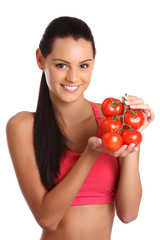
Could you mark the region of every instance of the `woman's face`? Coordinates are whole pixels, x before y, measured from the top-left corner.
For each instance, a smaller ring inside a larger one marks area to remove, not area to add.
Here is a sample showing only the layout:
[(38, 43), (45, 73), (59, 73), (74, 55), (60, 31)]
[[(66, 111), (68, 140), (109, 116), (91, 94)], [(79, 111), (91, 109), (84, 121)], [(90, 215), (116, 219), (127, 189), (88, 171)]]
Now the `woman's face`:
[(65, 102), (71, 102), (75, 101), (81, 97), (83, 97), (83, 94), (90, 82), (92, 73), (94, 66), (93, 51), (91, 42), (81, 38), (79, 40), (75, 40), (71, 37), (64, 38), (57, 38), (53, 44), (52, 51), (44, 60), (44, 70), (48, 87), (49, 87), (50, 96), (53, 101), (59, 100)]

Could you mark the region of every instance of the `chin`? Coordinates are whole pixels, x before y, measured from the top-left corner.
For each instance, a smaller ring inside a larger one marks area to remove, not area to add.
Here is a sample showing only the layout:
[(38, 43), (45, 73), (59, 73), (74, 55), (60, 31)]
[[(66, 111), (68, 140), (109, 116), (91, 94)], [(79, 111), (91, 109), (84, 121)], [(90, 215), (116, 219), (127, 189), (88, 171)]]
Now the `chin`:
[(82, 98), (84, 98), (84, 95), (83, 94), (79, 96), (66, 96), (62, 98), (61, 99), (62, 102), (67, 103), (73, 103), (81, 99)]

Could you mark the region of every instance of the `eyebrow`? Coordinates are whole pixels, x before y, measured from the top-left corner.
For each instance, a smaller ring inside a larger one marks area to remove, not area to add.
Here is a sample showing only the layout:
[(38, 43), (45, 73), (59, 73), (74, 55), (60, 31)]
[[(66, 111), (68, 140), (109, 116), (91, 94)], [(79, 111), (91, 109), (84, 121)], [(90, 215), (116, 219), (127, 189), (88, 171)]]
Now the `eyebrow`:
[[(71, 63), (67, 61), (62, 59), (52, 59), (52, 61), (61, 61), (69, 64)], [(88, 59), (84, 60), (78, 63), (83, 63), (89, 61), (93, 61), (93, 59)]]

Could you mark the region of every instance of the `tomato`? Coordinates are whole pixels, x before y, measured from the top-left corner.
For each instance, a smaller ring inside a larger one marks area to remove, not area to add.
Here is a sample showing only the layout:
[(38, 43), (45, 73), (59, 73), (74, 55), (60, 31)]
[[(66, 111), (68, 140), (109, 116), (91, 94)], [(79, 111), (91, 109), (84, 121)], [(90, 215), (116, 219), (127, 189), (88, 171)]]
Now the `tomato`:
[(123, 104), (120, 100), (113, 98), (106, 98), (102, 103), (101, 109), (104, 116), (109, 117), (115, 116), (118, 115), (122, 115), (123, 111)]
[(142, 140), (142, 135), (139, 131), (135, 130), (130, 131), (128, 130), (124, 130), (121, 135), (123, 139), (123, 143), (127, 145), (131, 144), (129, 143), (134, 143), (135, 145), (136, 146), (140, 144)]
[(143, 113), (139, 110), (133, 110), (129, 111), (126, 111), (124, 117), (124, 122), (129, 125), (136, 130), (140, 128), (143, 124), (144, 122), (144, 118)]
[(121, 128), (122, 124), (122, 123), (119, 119), (115, 119), (115, 121), (112, 117), (108, 117), (106, 118), (102, 121), (102, 123), (101, 128), (103, 133), (108, 131), (112, 131), (112, 130), (117, 132), (117, 133), (120, 131), (116, 131)]
[(123, 144), (123, 138), (118, 133), (114, 132), (105, 132), (102, 137), (102, 144), (105, 149), (111, 152), (113, 152), (119, 150), (120, 148)]

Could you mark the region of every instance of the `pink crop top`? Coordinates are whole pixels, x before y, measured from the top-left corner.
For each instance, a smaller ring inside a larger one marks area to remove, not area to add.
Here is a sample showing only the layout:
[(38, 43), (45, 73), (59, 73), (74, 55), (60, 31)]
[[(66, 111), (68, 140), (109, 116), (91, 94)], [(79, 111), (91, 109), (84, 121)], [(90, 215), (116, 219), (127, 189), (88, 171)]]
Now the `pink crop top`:
[[(118, 177), (118, 166), (117, 159), (111, 155), (104, 153), (102, 153), (96, 160), (89, 173), (87, 177), (81, 187), (77, 195), (73, 201), (71, 205), (72, 206), (80, 205), (101, 204), (111, 203), (114, 202)], [(54, 179), (55, 183), (57, 183), (63, 179), (74, 165), (81, 155), (77, 153), (67, 150), (66, 155), (60, 161), (60, 173), (57, 179)], [(98, 125), (98, 130), (96, 136), (100, 138), (102, 137), (101, 124), (102, 120), (100, 115), (99, 110), (95, 103), (91, 102), (95, 115), (96, 120)]]

